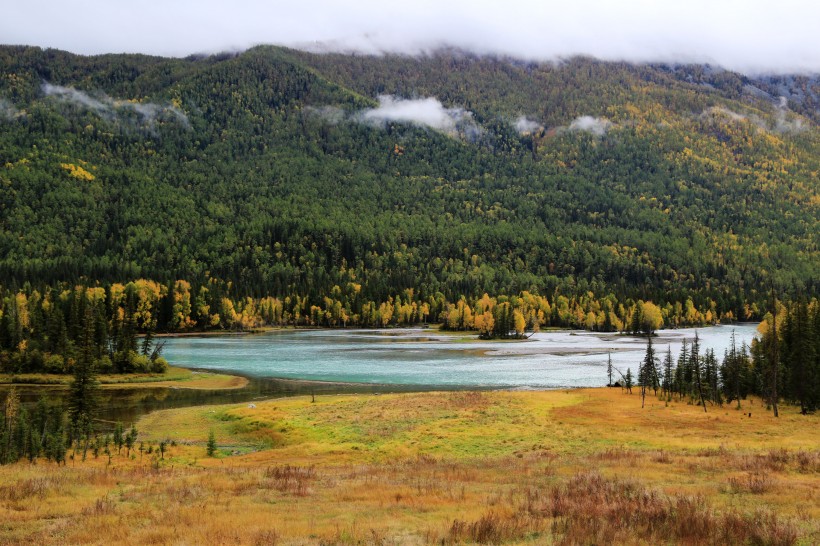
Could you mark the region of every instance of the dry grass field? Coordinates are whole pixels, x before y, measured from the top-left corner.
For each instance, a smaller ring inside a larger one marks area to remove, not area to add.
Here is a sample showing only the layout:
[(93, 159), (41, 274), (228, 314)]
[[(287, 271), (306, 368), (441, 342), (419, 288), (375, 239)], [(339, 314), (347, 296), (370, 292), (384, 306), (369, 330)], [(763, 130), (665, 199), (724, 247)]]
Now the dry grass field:
[[(554, 544), (820, 544), (820, 416), (800, 416), (794, 408), (784, 407), (777, 420), (757, 401), (745, 401), (743, 409), (710, 407), (708, 413), (686, 401), (667, 403), (652, 397), (641, 410), (638, 394), (626, 395), (617, 389), (532, 392), (462, 392), (335, 396), (287, 398), (255, 404), (198, 407), (152, 413), (139, 422), (140, 439), (153, 453), (135, 452), (71, 460), (61, 468), (45, 461), (0, 467), (0, 544), (452, 544), (473, 543)], [(206, 457), (208, 432), (213, 431), (220, 449), (216, 457)], [(153, 448), (166, 438), (171, 442), (162, 460)]]

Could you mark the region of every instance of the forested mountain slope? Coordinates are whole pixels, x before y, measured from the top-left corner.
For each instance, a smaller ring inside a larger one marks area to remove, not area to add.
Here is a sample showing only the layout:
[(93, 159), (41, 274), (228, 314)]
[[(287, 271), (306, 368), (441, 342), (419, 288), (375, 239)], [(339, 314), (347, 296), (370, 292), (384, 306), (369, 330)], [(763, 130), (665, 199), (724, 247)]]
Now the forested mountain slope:
[(816, 293), (815, 278), (820, 267), (818, 82), (810, 78), (749, 78), (707, 67), (631, 65), (576, 58), (557, 64), (539, 64), (446, 51), (425, 57), (322, 55), (262, 46), (237, 55), (167, 59), (134, 55), (78, 56), (58, 51), (9, 46), (0, 50), (0, 281), (6, 288), (63, 282), (110, 283), (145, 277), (167, 283), (179, 278), (203, 285), (212, 277), (229, 283), (234, 296), (297, 295), (318, 304), (337, 287), (377, 303), (412, 288), (421, 299), (440, 291), (449, 301), (488, 293), (595, 294), (667, 302), (692, 300), (742, 318), (759, 317), (770, 289)]

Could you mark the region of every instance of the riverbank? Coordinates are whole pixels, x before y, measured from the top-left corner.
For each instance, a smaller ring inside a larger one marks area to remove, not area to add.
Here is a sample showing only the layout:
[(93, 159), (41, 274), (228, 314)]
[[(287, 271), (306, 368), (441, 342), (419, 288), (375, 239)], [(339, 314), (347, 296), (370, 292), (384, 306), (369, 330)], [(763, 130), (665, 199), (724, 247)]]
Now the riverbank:
[[(107, 374), (98, 376), (101, 388), (176, 388), (209, 390), (240, 389), (248, 385), (248, 379), (240, 376), (193, 370), (170, 365), (165, 373)], [(53, 386), (58, 387), (70, 385), (73, 379), (72, 375), (58, 374), (0, 374), (0, 385), (13, 385), (22, 387), (39, 386)]]
[[(115, 453), (109, 465), (106, 456), (70, 461), (67, 467), (22, 463), (0, 468), (0, 517), (7, 523), (0, 530), (0, 542), (141, 543), (353, 544), (502, 543), (740, 543), (813, 544), (820, 538), (820, 419), (820, 415), (801, 416), (795, 407), (783, 406), (777, 419), (757, 400), (743, 401), (743, 408), (709, 406), (707, 413), (684, 400), (667, 402), (651, 396), (642, 410), (639, 396), (604, 388), (551, 391), (428, 392), (424, 393), (301, 396), (248, 403), (194, 407), (153, 412), (138, 421), (139, 441), (153, 450)], [(213, 430), (218, 456), (206, 456), (208, 434)], [(155, 449), (160, 440), (167, 443), (163, 459)]]

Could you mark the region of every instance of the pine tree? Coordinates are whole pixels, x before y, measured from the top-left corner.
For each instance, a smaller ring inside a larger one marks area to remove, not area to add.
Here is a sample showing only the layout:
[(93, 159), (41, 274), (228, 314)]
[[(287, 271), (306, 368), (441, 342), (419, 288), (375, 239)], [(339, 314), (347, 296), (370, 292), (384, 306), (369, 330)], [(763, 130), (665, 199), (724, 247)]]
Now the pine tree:
[(671, 400), (673, 389), (673, 385), (675, 377), (675, 370), (673, 369), (674, 365), (671, 350), (671, 345), (668, 345), (668, 350), (663, 363), (663, 393), (667, 400), (667, 401)]
[(816, 392), (817, 384), (815, 364), (817, 359), (814, 325), (811, 319), (808, 304), (802, 296), (793, 306), (783, 327), (783, 349), (782, 353), (787, 370), (786, 388), (789, 399), (800, 404), (802, 415), (815, 411), (820, 393)]
[(690, 367), (693, 371), (695, 376), (695, 384), (700, 402), (705, 412), (707, 412), (704, 394), (703, 375), (701, 367), (701, 359), (699, 353), (699, 337), (696, 331), (696, 333), (692, 345), (690, 357)]
[(127, 449), (127, 457), (131, 458), (130, 457), (130, 452), (134, 446), (136, 442), (138, 434), (136, 427), (132, 423), (132, 426), (129, 432), (125, 437), (124, 441)]
[(656, 374), (655, 353), (652, 344), (652, 338), (649, 334), (648, 339), (646, 353), (643, 361), (639, 368), (639, 375), (638, 380), (641, 388), (642, 408), (645, 406), (646, 389), (652, 387), (655, 382), (654, 378)]
[(84, 439), (84, 458), (93, 428), (93, 420), (96, 414), (98, 404), (97, 395), (99, 384), (97, 380), (93, 356), (94, 348), (94, 322), (93, 309), (86, 305), (79, 358), (75, 366), (73, 380), (70, 388), (69, 401), (69, 416), (71, 424), (71, 436), (78, 442)]
[(713, 349), (709, 349), (706, 354), (704, 360), (704, 367), (706, 371), (706, 375), (708, 387), (709, 398), (712, 403), (721, 407), (723, 403), (717, 360)]
[(779, 341), (777, 327), (777, 318), (778, 306), (775, 298), (773, 285), (771, 291), (772, 314), (771, 312), (771, 331), (769, 351), (770, 378), (769, 387), (770, 403), (775, 417), (779, 417), (778, 404), (779, 399), (778, 390), (778, 369), (780, 365), (779, 353), (778, 349)]
[(678, 390), (679, 400), (681, 400), (684, 395), (689, 395), (691, 382), (691, 374), (689, 370), (689, 354), (686, 340), (684, 339), (682, 343), (682, 347), (678, 359), (677, 367), (675, 371), (676, 375), (675, 382)]
[(217, 449), (217, 445), (213, 429), (209, 430), (209, 435), (207, 443), (207, 455), (210, 457), (214, 457), (216, 453)]
[(113, 443), (117, 448), (119, 454), (124, 443), (124, 431), (122, 422), (117, 422), (113, 434)]
[(608, 380), (608, 386), (612, 387), (612, 377), (613, 369), (611, 357), (611, 352), (608, 352), (608, 357), (607, 370), (609, 382)]

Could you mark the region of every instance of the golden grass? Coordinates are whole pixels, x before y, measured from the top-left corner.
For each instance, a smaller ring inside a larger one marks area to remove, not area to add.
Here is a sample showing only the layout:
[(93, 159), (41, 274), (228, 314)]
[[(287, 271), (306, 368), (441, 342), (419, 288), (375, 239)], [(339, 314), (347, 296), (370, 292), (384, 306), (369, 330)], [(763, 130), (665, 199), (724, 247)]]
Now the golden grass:
[[(166, 438), (175, 442), (161, 461), (156, 454), (115, 455), (110, 466), (104, 456), (58, 467), (46, 462), (0, 466), (0, 543), (165, 544), (298, 544), (559, 543), (814, 544), (820, 542), (820, 436), (817, 416), (802, 416), (787, 406), (775, 420), (757, 402), (749, 409), (709, 408), (707, 415), (697, 406), (651, 400), (642, 411), (638, 395), (625, 395), (615, 389), (534, 392), (467, 392), (329, 396), (279, 399), (260, 403), (189, 408), (151, 413), (139, 422), (140, 441), (153, 445)], [(220, 449), (219, 457), (206, 458), (205, 444), (212, 429)]]

